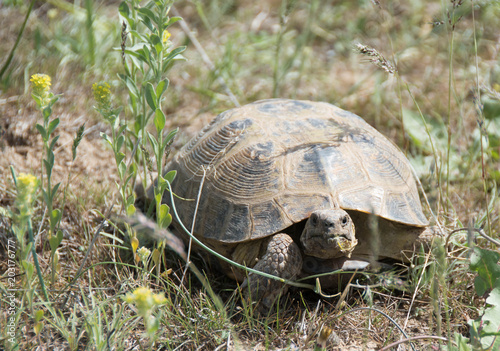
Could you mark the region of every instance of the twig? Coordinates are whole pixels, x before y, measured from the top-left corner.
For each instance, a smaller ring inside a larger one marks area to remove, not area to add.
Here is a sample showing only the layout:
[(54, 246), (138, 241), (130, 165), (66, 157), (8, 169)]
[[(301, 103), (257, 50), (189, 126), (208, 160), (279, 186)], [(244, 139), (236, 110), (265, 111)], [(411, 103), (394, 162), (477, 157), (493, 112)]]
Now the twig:
[(425, 336), (418, 336), (406, 338), (407, 339), (397, 341), (385, 346), (377, 351), (384, 351), (388, 350), (393, 347), (401, 344), (406, 342), (410, 342), (416, 340), (431, 339), (443, 341), (448, 342), (448, 339), (444, 337), (436, 336), (427, 336), (423, 335)]
[(189, 237), (188, 251), (186, 261), (186, 266), (184, 270), (183, 275), (181, 279), (181, 285), (182, 285), (186, 274), (190, 264), (191, 264), (190, 256), (191, 256), (192, 243), (192, 239), (194, 235), (196, 221), (199, 205), (200, 200), (203, 187), (206, 175), (206, 171), (204, 167), (202, 167), (203, 173), (198, 192), (196, 200), (195, 210), (194, 210), (192, 226), (191, 227), (191, 234)]
[(483, 230), (480, 228), (459, 228), (450, 232), (450, 233), (447, 237), (445, 243), (445, 247), (447, 247), (449, 243), (449, 241), (452, 235), (458, 232), (463, 231), (474, 231), (487, 240), (494, 244), (498, 246), (500, 246), (500, 241), (498, 241), (492, 238), (485, 234)]

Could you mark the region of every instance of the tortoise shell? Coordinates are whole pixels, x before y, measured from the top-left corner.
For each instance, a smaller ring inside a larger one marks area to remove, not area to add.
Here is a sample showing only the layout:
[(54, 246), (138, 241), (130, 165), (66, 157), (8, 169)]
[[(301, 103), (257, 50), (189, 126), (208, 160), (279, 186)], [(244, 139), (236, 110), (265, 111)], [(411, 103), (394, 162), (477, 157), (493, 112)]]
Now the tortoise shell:
[[(396, 146), (358, 116), (328, 103), (279, 99), (259, 101), (221, 113), (182, 149), (167, 166), (166, 171), (177, 170), (177, 176), (172, 185), (175, 194), (190, 201), (176, 201), (176, 208), (182, 222), (190, 229), (202, 178), (204, 178), (194, 230), (196, 236), (215, 242), (237, 243), (269, 236), (307, 218), (315, 210), (338, 208), (371, 213), (392, 221), (416, 227), (425, 227), (428, 223), (422, 211), (415, 181), (409, 161)], [(169, 195), (164, 200), (169, 203)]]

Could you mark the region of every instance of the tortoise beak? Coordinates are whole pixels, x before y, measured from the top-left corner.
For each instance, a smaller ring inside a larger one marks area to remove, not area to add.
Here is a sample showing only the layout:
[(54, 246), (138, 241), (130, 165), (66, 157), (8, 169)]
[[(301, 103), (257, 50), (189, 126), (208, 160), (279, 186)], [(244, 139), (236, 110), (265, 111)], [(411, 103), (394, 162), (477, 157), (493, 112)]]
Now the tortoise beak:
[(333, 239), (334, 240), (335, 240), (337, 245), (342, 253), (344, 255), (348, 258), (350, 258), (353, 251), (358, 242), (358, 240), (354, 238), (353, 240), (350, 240), (342, 236), (338, 236)]

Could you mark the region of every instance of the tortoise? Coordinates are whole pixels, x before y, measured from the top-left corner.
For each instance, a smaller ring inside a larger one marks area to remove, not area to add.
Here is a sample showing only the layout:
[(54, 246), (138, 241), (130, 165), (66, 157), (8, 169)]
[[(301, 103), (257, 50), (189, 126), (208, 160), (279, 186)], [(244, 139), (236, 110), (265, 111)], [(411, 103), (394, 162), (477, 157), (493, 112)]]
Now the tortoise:
[[(301, 276), (339, 269), (348, 269), (386, 258), (408, 262), (405, 250), (412, 250), (415, 242), (427, 232), (428, 221), (422, 210), (414, 176), (409, 161), (395, 145), (358, 116), (328, 103), (279, 99), (259, 101), (221, 113), (179, 151), (164, 171), (177, 170), (177, 175), (172, 184), (172, 191), (180, 197), (191, 201), (176, 201), (176, 207), (180, 220), (190, 229), (195, 215), (196, 200), (203, 180), (193, 234), (207, 245), (228, 258), (257, 270), (291, 280)], [(246, 275), (227, 264), (221, 264), (226, 274), (244, 283), (252, 300), (261, 302), (262, 310), (269, 310), (286, 288), (281, 282), (252, 273)], [(170, 203), (170, 195), (165, 193), (163, 202)]]

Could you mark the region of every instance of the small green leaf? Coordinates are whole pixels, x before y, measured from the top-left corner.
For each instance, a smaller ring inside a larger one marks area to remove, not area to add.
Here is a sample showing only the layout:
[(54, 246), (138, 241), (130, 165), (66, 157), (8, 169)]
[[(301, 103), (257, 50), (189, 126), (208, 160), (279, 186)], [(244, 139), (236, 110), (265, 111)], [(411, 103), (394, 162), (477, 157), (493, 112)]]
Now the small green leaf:
[(178, 130), (180, 129), (176, 128), (175, 129), (169, 132), (165, 137), (163, 143), (165, 145), (169, 144), (178, 132)]
[(34, 331), (37, 336), (39, 335), (43, 327), (43, 324), (41, 323), (35, 323), (34, 327)]
[(122, 163), (124, 163), (123, 160), (125, 158), (125, 154), (121, 152), (118, 152), (115, 157), (116, 163), (118, 165)]
[(101, 138), (107, 142), (110, 146), (112, 146), (112, 142), (110, 138), (109, 139), (108, 135), (103, 132), (100, 133)]
[(484, 314), (482, 318), (483, 324), (483, 329), (482, 331), (484, 334), (482, 339), (483, 347), (489, 347), (489, 345), (492, 345), (491, 350), (500, 349), (500, 280), (497, 280), (496, 284), (486, 300), (487, 307)]
[(42, 137), (43, 140), (46, 141), (47, 141), (47, 133), (45, 129), (42, 125), (38, 124), (36, 124), (36, 128)]
[(126, 200), (126, 204), (128, 205), (136, 203), (135, 202), (135, 195), (133, 194), (129, 196), (128, 196)]
[(59, 118), (54, 118), (49, 124), (47, 133), (49, 134), (47, 135), (51, 135), (55, 129), (56, 129), (59, 124), (60, 121)]
[(169, 81), (166, 77), (165, 79), (159, 82), (156, 88), (156, 95), (158, 99), (160, 99), (164, 92), (165, 92), (169, 85)]
[(61, 220), (62, 213), (61, 212), (59, 209), (53, 209), (50, 215), (50, 222), (52, 229), (54, 229), (56, 224)]
[(154, 264), (158, 266), (161, 254), (159, 250), (156, 247), (151, 254)]
[(470, 269), (478, 273), (478, 275), (474, 281), (476, 292), (479, 296), (482, 296), (493, 288), (497, 279), (500, 278), (500, 267), (497, 263), (500, 258), (500, 254), (496, 252), (475, 247), (472, 252), (470, 259)]
[(143, 49), (145, 57), (145, 60), (151, 67), (153, 63), (153, 58), (149, 49), (146, 45), (143, 45)]
[(116, 141), (116, 148), (115, 152), (119, 152), (120, 151), (125, 140), (125, 136), (123, 134), (119, 136)]
[[(55, 148), (55, 146), (60, 136), (58, 135), (56, 135), (51, 141), (49, 145), (49, 149), (52, 150), (56, 149)], [(52, 151), (50, 151), (52, 154), (53, 155)]]
[(161, 204), (162, 198), (162, 194), (160, 193), (155, 193), (155, 200), (156, 204)]
[(42, 110), (43, 119), (45, 120), (49, 120), (48, 119), (52, 113), (52, 110), (50, 105), (46, 107)]
[(166, 175), (165, 173), (164, 179), (170, 183), (172, 183), (176, 176), (177, 172), (176, 170), (171, 170), (173, 171), (169, 171)]
[(132, 95), (137, 99), (140, 95), (138, 88), (134, 81), (133, 81), (127, 76), (120, 74), (119, 76), (126, 85), (129, 92)]
[(158, 109), (155, 110), (154, 124), (156, 128), (158, 135), (161, 135), (161, 132), (165, 126), (166, 121), (166, 117), (162, 110)]
[(31, 93), (32, 98), (34, 99), (38, 107), (39, 106), (42, 104), (41, 97), (37, 95), (36, 95), (33, 93)]
[(35, 323), (37, 323), (42, 319), (44, 315), (44, 311), (42, 310), (37, 310), (35, 313), (35, 319), (34, 317)]
[(142, 114), (139, 114), (136, 118), (133, 125), (134, 127), (134, 131), (137, 136), (142, 129), (141, 121), (143, 117)]
[(186, 50), (186, 47), (184, 46), (180, 46), (182, 47), (178, 47), (173, 50), (165, 57), (164, 62), (167, 61), (177, 58), (175, 57), (179, 55)]
[(32, 263), (25, 260), (23, 260), (22, 263), (24, 269), (26, 273), (26, 275), (27, 281), (31, 281), (33, 276), (34, 270), (34, 266)]
[(170, 208), (165, 204), (161, 204), (158, 213), (159, 213), (158, 218), (158, 223), (161, 228), (165, 228), (169, 226), (172, 221), (172, 217), (169, 212)]
[(50, 159), (49, 160), (45, 160), (44, 158), (43, 163), (46, 169), (47, 177), (50, 179), (53, 166), (53, 159), (51, 164)]
[(153, 111), (156, 110), (157, 106), (157, 98), (154, 87), (153, 86), (151, 83), (147, 83), (147, 84), (145, 88), (145, 92), (146, 100), (148, 104)]
[[(144, 73), (144, 67), (143, 62), (146, 62), (145, 57), (142, 56), (144, 55), (134, 55), (130, 54), (129, 58), (130, 58), (135, 68), (136, 67), (143, 75)], [(143, 54), (143, 51), (141, 51), (141, 54)], [(127, 49), (126, 52), (127, 54)]]
[(120, 179), (124, 179), (126, 171), (126, 166), (125, 162), (121, 161), (122, 162), (118, 163), (118, 170)]
[(132, 162), (129, 167), (129, 172), (130, 176), (133, 176), (137, 174), (137, 168), (138, 170), (137, 164), (136, 162)]
[(158, 143), (155, 137), (149, 132), (147, 132), (148, 138), (152, 147), (154, 151), (156, 156), (158, 156)]
[(124, 1), (120, 3), (119, 7), (119, 11), (120, 15), (124, 17), (125, 19), (129, 20), (130, 14), (130, 10), (128, 4)]
[(474, 347), (474, 349), (489, 350), (496, 350), (500, 349), (500, 280), (497, 280), (495, 285), (486, 300), (486, 306), (483, 311), (479, 311), (480, 318), (469, 322), (471, 329), (470, 328), (471, 343)]
[[(113, 129), (117, 129), (120, 124), (120, 118), (117, 116), (113, 116), (115, 117), (112, 123), (112, 127)], [(120, 132), (117, 133), (120, 134)]]
[(152, 34), (149, 39), (149, 40), (151, 44), (155, 49), (156, 50), (156, 54), (158, 55), (162, 52), (163, 48), (163, 44), (161, 39), (160, 39), (158, 35), (154, 34)]
[(164, 73), (168, 71), (172, 66), (175, 60), (183, 60), (187, 59), (182, 55), (180, 53), (184, 51), (187, 47), (179, 47), (174, 50), (165, 58), (164, 59), (162, 63), (162, 72)]
[(56, 234), (49, 238), (49, 244), (52, 252), (56, 252), (55, 251), (59, 246), (62, 241), (63, 237), (63, 232), (60, 230), (58, 230)]
[(45, 204), (49, 204), (50, 200), (49, 198), (49, 194), (45, 191), (46, 190), (42, 188), (41, 191), (42, 189), (42, 196), (44, 200)]
[(129, 183), (132, 178), (133, 177), (135, 176), (134, 172), (131, 170), (132, 166), (132, 164), (129, 168), (128, 173), (129, 173), (125, 180), (123, 184), (126, 185)]
[(149, 10), (148, 8), (142, 7), (143, 8), (138, 8), (137, 10), (144, 24), (152, 31), (154, 30), (154, 25), (153, 27), (152, 23), (157, 23), (157, 18), (153, 11)]
[(54, 95), (51, 93), (49, 93), (50, 97), (49, 103), (48, 106), (52, 107), (59, 99), (61, 95)]
[(60, 182), (58, 183), (52, 188), (51, 193), (51, 198), (54, 198), (61, 183)]
[(126, 208), (126, 212), (127, 216), (132, 216), (136, 211), (136, 206), (135, 208), (134, 204), (129, 204)]
[(176, 22), (183, 19), (181, 18), (183, 17), (171, 17), (165, 22), (164, 23), (164, 28), (167, 28)]
[(128, 125), (125, 124), (121, 125), (117, 131), (117, 135), (120, 135), (126, 130), (127, 126)]

